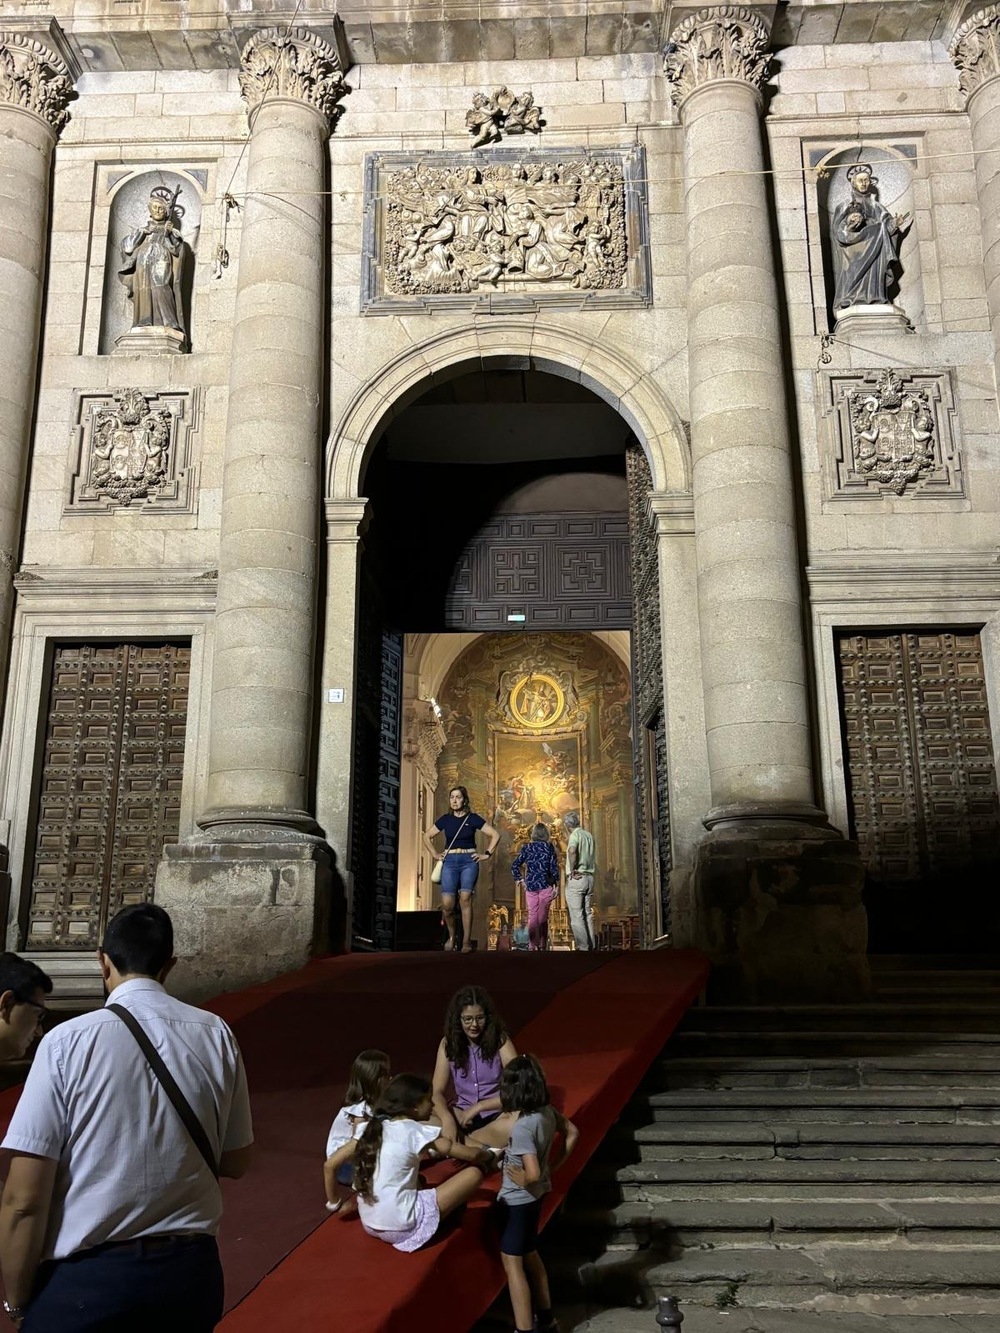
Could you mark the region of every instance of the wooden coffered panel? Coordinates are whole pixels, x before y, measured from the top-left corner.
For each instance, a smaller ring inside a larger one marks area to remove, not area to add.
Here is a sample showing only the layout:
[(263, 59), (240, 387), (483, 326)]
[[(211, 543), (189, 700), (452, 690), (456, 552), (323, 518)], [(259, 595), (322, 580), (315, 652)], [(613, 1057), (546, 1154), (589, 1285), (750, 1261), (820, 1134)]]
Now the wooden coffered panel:
[(108, 918), (123, 906), (150, 898), (163, 843), (177, 838), (182, 780), (190, 666), (190, 646), (165, 643), (109, 643), (58, 645), (54, 653), (45, 724), (44, 753), (39, 783), (26, 947), (71, 950), (97, 947)]
[[(446, 624), (450, 630), (598, 629), (631, 628), (632, 614), (628, 520), (626, 514), (542, 514), (499, 516), (487, 524), (466, 547), (460, 559), (446, 602)], [(511, 614), (525, 619), (509, 621)]]
[(923, 631), (843, 634), (838, 639), (839, 674), (853, 826), (870, 878), (885, 882), (915, 881), (997, 858), (1000, 818), (980, 637), (975, 631)]

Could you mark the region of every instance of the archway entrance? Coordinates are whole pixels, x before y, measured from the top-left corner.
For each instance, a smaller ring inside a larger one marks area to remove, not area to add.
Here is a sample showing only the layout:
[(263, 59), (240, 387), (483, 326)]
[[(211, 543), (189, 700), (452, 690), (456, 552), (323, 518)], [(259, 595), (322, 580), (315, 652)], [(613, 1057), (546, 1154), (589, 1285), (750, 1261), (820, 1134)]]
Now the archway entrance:
[[(569, 796), (592, 819), (593, 793), (616, 779), (615, 814), (608, 813), (605, 906), (635, 919), (632, 938), (649, 942), (667, 929), (666, 783), (655, 548), (645, 508), (652, 482), (642, 449), (623, 417), (580, 383), (529, 369), (477, 369), (434, 386), (391, 419), (370, 457), (361, 485), (370, 502), (359, 584), (359, 653), (350, 864), (354, 881), (354, 946), (393, 947), (396, 902), (424, 906), (421, 878), (419, 830), (431, 822), (437, 780), (460, 762), (476, 775), (483, 814), (505, 811), (505, 836), (514, 837), (528, 810), (557, 824)], [(521, 639), (522, 672), (495, 643), (482, 651), (474, 697), (452, 702), (439, 720), (418, 662), (429, 635)], [(510, 709), (511, 675), (546, 674), (573, 697), (548, 738), (538, 736), (539, 763), (529, 759), (496, 753), (532, 731)], [(531, 803), (517, 804), (508, 785), (522, 769), (535, 771)], [(575, 770), (560, 745), (580, 742)], [(657, 678), (635, 690), (635, 666)], [(438, 759), (438, 752), (467, 743), (468, 753)], [(543, 789), (545, 777), (567, 784), (561, 794)], [(641, 654), (632, 641), (636, 626), (647, 641)], [(483, 717), (483, 703), (492, 692), (495, 716)], [(621, 635), (617, 654), (602, 640)], [(632, 695), (645, 699), (645, 710), (635, 711)], [(481, 947), (487, 936), (485, 916), (478, 933)]]

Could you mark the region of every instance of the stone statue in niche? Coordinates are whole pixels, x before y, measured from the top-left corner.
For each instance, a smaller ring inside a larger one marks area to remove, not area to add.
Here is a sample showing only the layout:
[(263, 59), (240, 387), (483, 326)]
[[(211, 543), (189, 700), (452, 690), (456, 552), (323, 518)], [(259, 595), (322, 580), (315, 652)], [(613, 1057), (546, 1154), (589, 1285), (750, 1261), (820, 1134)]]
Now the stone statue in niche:
[(848, 168), (846, 175), (851, 187), (851, 198), (836, 208), (832, 223), (832, 234), (839, 257), (834, 303), (834, 314), (839, 317), (855, 306), (891, 305), (889, 291), (898, 261), (899, 248), (908, 223), (908, 214), (893, 215), (878, 201), (875, 189), (877, 182), (869, 163), (857, 163)]
[(545, 283), (579, 289), (613, 289), (625, 286), (627, 266), (624, 184), (621, 166), (616, 161), (590, 160), (539, 164), (492, 163), (461, 169), (431, 167), (423, 163), (389, 175), (387, 195), (388, 210), (384, 256), (386, 290), (399, 295), (467, 293), (485, 289), (521, 290)]
[(183, 210), (177, 203), (180, 187), (173, 190), (165, 186), (158, 186), (151, 191), (146, 222), (128, 233), (120, 244), (123, 262), (119, 275), (132, 305), (132, 328), (115, 342), (123, 350), (184, 350), (187, 338), (183, 316), (182, 281), (186, 247), (180, 231)]
[(97, 492), (127, 508), (133, 500), (149, 497), (165, 480), (172, 421), (171, 413), (165, 409), (151, 410), (145, 394), (131, 388), (115, 394), (115, 406), (96, 411), (94, 416), (91, 452), (90, 484)]

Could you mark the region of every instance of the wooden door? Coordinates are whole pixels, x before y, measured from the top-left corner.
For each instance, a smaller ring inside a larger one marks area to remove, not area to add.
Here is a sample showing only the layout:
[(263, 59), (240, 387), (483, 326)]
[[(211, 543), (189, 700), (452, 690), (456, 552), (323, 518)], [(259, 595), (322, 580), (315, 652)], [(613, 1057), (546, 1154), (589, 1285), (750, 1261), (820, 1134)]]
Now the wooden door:
[(91, 950), (100, 943), (107, 920), (125, 905), (150, 899), (163, 844), (177, 838), (182, 782), (191, 650), (187, 645), (160, 643), (98, 643), (56, 646), (45, 715), (44, 752), (39, 783), (25, 943), (30, 949)]
[(839, 676), (852, 825), (867, 872), (867, 901), (872, 951), (981, 952), (1000, 946), (1000, 910), (995, 906), (997, 874), (1000, 864), (1000, 815), (980, 639), (974, 630), (843, 633), (838, 638)]

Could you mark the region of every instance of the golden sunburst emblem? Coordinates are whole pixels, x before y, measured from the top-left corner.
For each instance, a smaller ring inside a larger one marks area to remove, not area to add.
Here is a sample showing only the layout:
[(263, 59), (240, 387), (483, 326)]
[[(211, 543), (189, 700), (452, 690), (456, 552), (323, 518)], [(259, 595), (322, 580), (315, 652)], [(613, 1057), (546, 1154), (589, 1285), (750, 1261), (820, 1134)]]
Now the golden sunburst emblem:
[(552, 676), (541, 673), (529, 673), (516, 682), (510, 693), (510, 711), (515, 720), (522, 725), (535, 730), (554, 725), (562, 715), (565, 707), (565, 697), (561, 686)]

